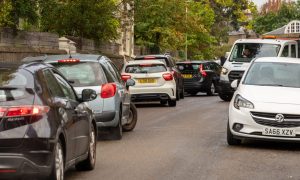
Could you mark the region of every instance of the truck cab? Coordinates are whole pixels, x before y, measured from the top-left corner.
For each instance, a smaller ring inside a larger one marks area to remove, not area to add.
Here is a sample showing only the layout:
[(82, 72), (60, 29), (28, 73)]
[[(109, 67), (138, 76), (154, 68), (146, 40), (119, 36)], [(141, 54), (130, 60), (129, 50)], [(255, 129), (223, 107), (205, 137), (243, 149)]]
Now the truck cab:
[(219, 96), (222, 100), (226, 101), (230, 101), (234, 93), (234, 89), (230, 85), (233, 80), (237, 79), (241, 79), (245, 71), (249, 67), (251, 60), (262, 57), (283, 57), (298, 58), (299, 49), (298, 48), (299, 46), (298, 41), (285, 39), (286, 40), (274, 39), (238, 39), (234, 44), (223, 66), (218, 87)]

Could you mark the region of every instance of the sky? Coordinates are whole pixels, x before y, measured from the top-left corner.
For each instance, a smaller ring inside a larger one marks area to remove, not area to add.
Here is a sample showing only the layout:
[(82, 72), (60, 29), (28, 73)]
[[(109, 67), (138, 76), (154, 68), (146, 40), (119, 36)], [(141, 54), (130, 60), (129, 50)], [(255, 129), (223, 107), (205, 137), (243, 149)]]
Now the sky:
[(258, 7), (260, 7), (269, 0), (252, 0), (254, 3), (258, 5)]

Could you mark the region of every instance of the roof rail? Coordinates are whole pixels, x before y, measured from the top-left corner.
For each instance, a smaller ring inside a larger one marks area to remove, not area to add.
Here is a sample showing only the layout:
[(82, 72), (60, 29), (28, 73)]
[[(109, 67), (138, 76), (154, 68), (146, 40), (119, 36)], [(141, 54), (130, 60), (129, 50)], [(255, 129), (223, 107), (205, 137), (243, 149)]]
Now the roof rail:
[(46, 55), (42, 56), (38, 56), (34, 57), (29, 56), (31, 57), (27, 57), (21, 60), (21, 62), (27, 63), (32, 62), (42, 62), (47, 59), (48, 56)]

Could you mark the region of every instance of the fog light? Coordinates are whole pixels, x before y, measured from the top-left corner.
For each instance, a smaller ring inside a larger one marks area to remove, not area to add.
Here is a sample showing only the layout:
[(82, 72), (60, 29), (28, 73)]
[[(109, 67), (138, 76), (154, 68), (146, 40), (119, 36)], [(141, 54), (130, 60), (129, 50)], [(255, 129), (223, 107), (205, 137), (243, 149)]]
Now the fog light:
[(237, 132), (238, 132), (243, 128), (243, 124), (235, 123), (233, 126), (233, 130)]

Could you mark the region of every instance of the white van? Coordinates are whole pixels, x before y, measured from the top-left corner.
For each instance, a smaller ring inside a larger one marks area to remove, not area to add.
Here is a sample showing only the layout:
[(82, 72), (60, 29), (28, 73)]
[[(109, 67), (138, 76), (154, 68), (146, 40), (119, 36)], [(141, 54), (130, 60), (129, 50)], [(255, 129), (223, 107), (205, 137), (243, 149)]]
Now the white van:
[(248, 67), (251, 61), (256, 58), (263, 57), (283, 57), (298, 58), (298, 41), (294, 40), (267, 39), (240, 39), (235, 42), (227, 59), (223, 66), (218, 87), (219, 96), (222, 100), (226, 101), (230, 101), (234, 93), (234, 89), (232, 89), (230, 85), (233, 80), (242, 78), (243, 74)]

